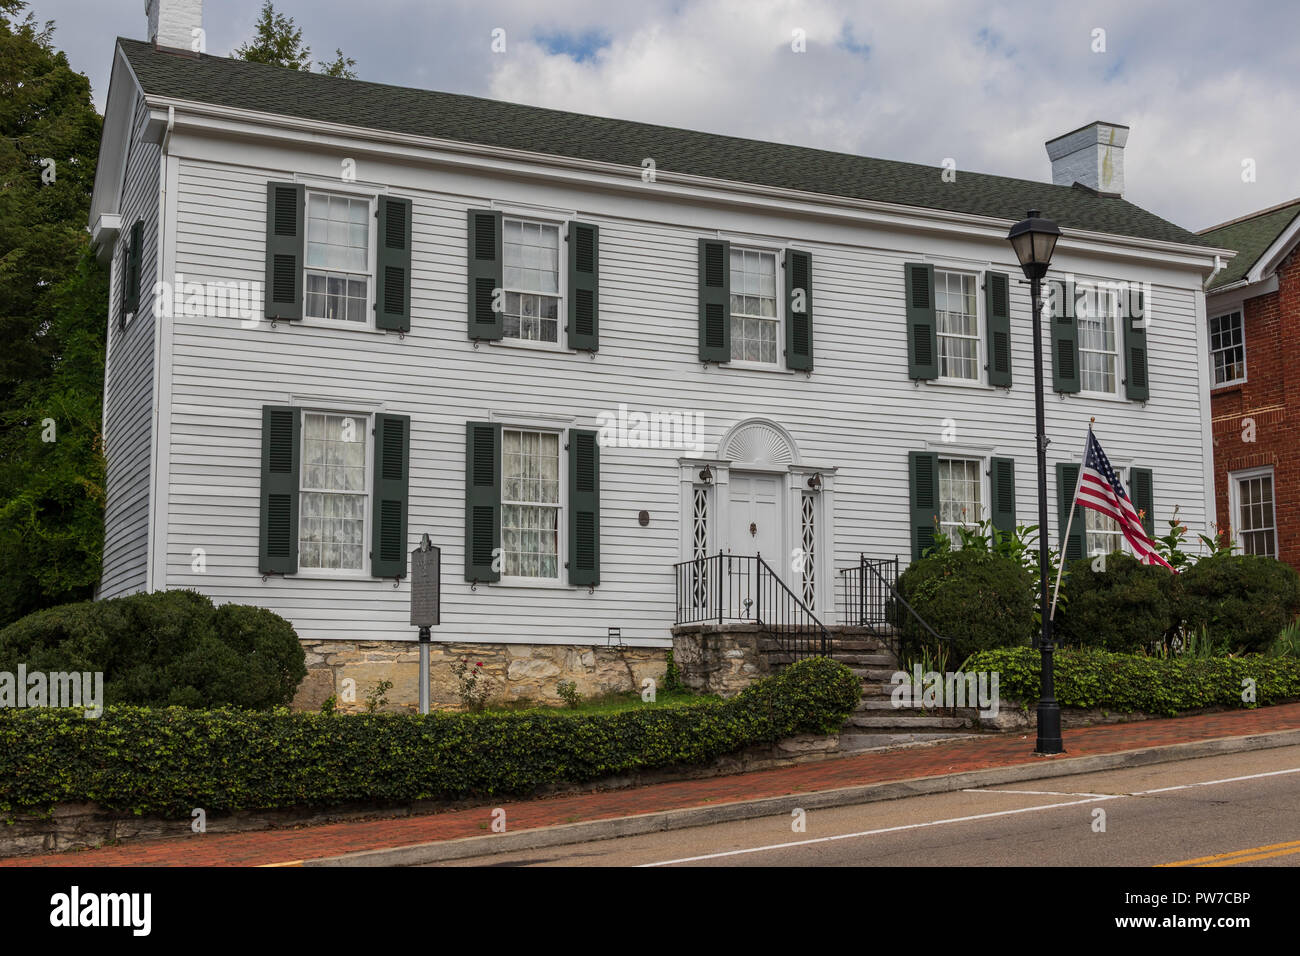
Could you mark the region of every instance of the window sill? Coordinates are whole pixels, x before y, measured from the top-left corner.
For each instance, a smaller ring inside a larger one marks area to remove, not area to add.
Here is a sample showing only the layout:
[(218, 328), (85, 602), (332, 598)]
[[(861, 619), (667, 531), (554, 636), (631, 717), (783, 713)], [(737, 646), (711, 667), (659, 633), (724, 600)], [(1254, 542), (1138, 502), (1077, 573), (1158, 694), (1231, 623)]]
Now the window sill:
[(554, 590), (570, 590), (575, 587), (559, 579), (543, 579), (520, 577), (508, 577), (502, 576), (499, 581), (489, 584), (494, 588), (516, 588)]
[(286, 580), (314, 580), (360, 582), (368, 581), (379, 582), (390, 582), (391, 578), (378, 578), (371, 575), (367, 572), (332, 572), (315, 569), (296, 572), (292, 574), (282, 575)]
[(1235, 393), (1241, 392), (1247, 382), (1246, 378), (1215, 385), (1211, 385), (1211, 396), (1214, 397), (1219, 395)]
[(761, 372), (771, 374), (792, 375), (796, 374), (796, 370), (792, 370), (779, 364), (771, 364), (732, 360), (725, 363), (718, 363), (719, 368), (727, 368), (745, 371)]
[(992, 391), (996, 390), (1000, 386), (993, 386), (984, 381), (974, 381), (965, 379), (940, 378), (925, 380), (926, 385)]
[[(344, 331), (355, 333), (367, 333), (377, 335), (388, 335), (388, 330), (377, 329), (372, 325), (365, 325), (344, 321), (313, 318), (304, 318), (297, 320), (276, 320), (276, 325), (300, 326), (305, 328)], [(264, 318), (260, 320), (269, 324), (271, 320)]]
[(519, 349), (553, 353), (561, 353), (569, 351), (566, 347), (558, 343), (552, 343), (503, 337), (499, 339), (490, 340), (489, 344)]
[(1121, 404), (1146, 404), (1137, 400), (1131, 400), (1122, 395), (1111, 393), (1097, 393), (1082, 390), (1073, 394), (1076, 398), (1092, 400), (1104, 401)]

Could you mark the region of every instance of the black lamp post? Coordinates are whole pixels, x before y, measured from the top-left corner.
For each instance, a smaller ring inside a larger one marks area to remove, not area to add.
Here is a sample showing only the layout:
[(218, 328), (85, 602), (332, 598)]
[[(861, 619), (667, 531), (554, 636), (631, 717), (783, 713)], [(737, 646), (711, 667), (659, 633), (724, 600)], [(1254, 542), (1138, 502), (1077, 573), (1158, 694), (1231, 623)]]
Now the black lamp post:
[(1054, 222), (1040, 217), (1038, 210), (1029, 210), (1026, 219), (1013, 225), (1007, 237), (1031, 286), (1037, 459), (1041, 633), (1039, 643), (1041, 654), (1040, 700), (1037, 709), (1037, 754), (1048, 755), (1063, 753), (1060, 708), (1054, 692), (1054, 672), (1052, 622), (1049, 616), (1048, 585), (1049, 545), (1046, 463), (1047, 438), (1045, 431), (1043, 367), (1041, 321), (1041, 281), (1047, 272), (1060, 231)]

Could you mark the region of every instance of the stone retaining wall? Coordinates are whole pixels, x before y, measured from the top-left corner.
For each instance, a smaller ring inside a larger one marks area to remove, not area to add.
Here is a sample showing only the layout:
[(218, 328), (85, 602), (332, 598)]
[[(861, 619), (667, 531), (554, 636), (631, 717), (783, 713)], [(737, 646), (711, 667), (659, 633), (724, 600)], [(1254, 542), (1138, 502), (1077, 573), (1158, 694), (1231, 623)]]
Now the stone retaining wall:
[[(642, 680), (650, 677), (662, 688), (668, 649), (624, 646), (454, 643), (434, 642), (430, 645), (430, 706), (437, 709), (461, 709), (459, 686), (452, 667), (463, 659), (481, 673), (480, 682), (488, 686), (490, 703), (521, 703), (558, 704), (564, 702), (557, 692), (558, 682), (571, 680), (584, 698), (642, 689)], [(380, 711), (413, 711), (418, 709), (419, 651), (416, 642), (303, 640), (308, 673), (300, 685), (292, 705), (297, 710), (318, 710), (332, 694), (340, 711), (364, 711), (368, 694), (385, 680), (393, 682)], [(347, 700), (346, 679), (351, 679), (352, 700)]]

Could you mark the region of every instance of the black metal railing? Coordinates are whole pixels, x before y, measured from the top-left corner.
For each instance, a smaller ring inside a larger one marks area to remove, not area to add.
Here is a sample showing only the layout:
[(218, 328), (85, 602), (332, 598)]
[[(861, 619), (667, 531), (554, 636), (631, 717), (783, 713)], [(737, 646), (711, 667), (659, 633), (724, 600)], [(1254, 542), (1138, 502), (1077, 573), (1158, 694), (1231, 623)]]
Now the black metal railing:
[(878, 636), (887, 641), (897, 654), (901, 649), (900, 639), (909, 619), (936, 641), (947, 642), (946, 638), (937, 633), (900, 594), (897, 588), (899, 569), (899, 558), (869, 558), (863, 553), (856, 564), (840, 569), (837, 574), (839, 620), (846, 625), (869, 628)]
[(785, 583), (760, 555), (737, 555), (717, 552), (674, 565), (676, 602), (675, 623), (680, 625), (742, 623), (761, 625), (781, 650), (797, 658), (827, 654), (829, 650), (829, 632), (815, 614)]

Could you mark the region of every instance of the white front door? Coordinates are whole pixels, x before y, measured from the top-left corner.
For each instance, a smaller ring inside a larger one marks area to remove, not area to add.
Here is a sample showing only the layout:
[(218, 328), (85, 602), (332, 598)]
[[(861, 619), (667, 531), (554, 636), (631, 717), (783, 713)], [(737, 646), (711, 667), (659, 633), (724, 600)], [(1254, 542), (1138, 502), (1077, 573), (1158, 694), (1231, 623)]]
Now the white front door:
[(730, 476), (728, 508), (729, 520), (727, 547), (733, 554), (760, 555), (775, 572), (783, 577), (785, 564), (783, 538), (784, 520), (781, 476), (732, 472)]

